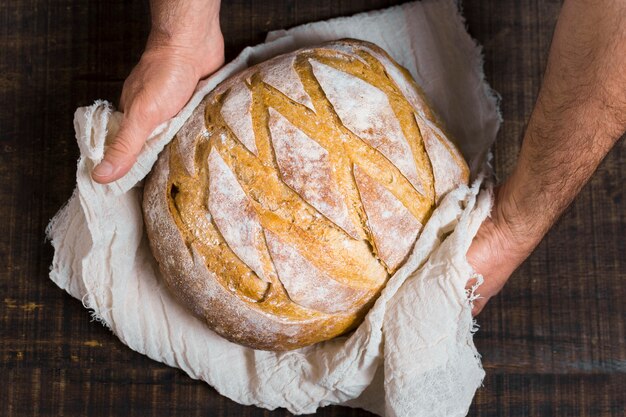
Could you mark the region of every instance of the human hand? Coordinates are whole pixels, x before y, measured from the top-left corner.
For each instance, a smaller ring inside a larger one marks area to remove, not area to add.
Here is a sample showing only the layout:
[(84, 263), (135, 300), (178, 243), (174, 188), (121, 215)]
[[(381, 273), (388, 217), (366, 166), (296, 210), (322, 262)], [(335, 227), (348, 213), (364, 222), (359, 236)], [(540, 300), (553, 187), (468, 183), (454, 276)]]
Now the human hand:
[[(490, 299), (500, 291), (514, 271), (528, 256), (534, 247), (534, 241), (527, 237), (529, 230), (519, 223), (519, 216), (515, 215), (515, 202), (507, 191), (511, 184), (511, 179), (502, 186), (494, 188), (494, 204), (490, 215), (482, 224), (472, 242), (466, 256), (469, 263), (475, 271), (483, 276), (484, 281), (476, 291), (478, 298), (474, 300), (472, 312), (474, 316), (480, 313)], [(471, 279), (467, 284), (468, 289), (475, 283), (476, 279)]]
[(160, 124), (176, 115), (190, 99), (199, 80), (209, 75), (224, 63), (224, 44), (218, 19), (207, 26), (211, 29), (204, 33), (173, 35), (164, 35), (153, 27), (146, 48), (140, 60), (124, 83), (120, 101), (120, 110), (124, 112), (119, 130), (111, 142), (106, 145), (104, 159), (93, 169), (92, 178), (99, 183), (109, 183), (122, 177), (130, 170), (150, 133)]

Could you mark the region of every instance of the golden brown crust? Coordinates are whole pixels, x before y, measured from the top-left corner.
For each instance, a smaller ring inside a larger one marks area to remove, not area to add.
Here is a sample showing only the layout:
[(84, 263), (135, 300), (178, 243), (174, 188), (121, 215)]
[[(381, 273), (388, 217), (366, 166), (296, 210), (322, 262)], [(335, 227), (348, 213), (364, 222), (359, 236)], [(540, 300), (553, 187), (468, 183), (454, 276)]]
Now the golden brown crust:
[(235, 342), (260, 349), (287, 350), (328, 339), (348, 331), (359, 323), (390, 275), (401, 265), (439, 198), (460, 183), (468, 183), (468, 169), (454, 145), (448, 141), (413, 80), (378, 47), (362, 41), (342, 40), (278, 57), (229, 78), (208, 95), (160, 157), (145, 185), (143, 209), (149, 240), (165, 281), (178, 297), (220, 335)]

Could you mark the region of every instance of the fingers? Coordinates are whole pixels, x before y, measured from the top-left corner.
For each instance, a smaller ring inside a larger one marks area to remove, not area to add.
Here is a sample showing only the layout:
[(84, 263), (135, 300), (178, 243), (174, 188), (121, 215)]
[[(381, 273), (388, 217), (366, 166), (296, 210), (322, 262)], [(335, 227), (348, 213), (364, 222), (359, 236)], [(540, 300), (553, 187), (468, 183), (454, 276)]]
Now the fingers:
[(112, 182), (122, 177), (130, 170), (149, 135), (160, 124), (175, 116), (189, 100), (199, 79), (199, 75), (204, 73), (198, 57), (210, 57), (207, 62), (219, 65), (223, 59), (223, 47), (210, 50), (206, 53), (185, 48), (161, 47), (154, 46), (145, 50), (140, 61), (131, 73), (124, 84), (120, 105), (125, 113), (119, 131), (111, 143), (106, 146), (104, 158), (94, 169), (92, 173), (93, 180), (103, 184)]
[[(496, 228), (491, 218), (487, 218), (480, 227), (469, 248), (466, 254), (466, 258), (473, 270), (478, 274), (482, 275), (483, 281), (479, 287), (475, 288), (475, 297), (472, 303), (472, 315), (476, 316), (483, 310), (490, 298), (499, 292), (509, 275), (503, 266), (506, 262), (506, 256), (503, 255)], [(475, 274), (466, 282), (466, 289), (471, 290), (478, 281)]]
[(92, 178), (97, 182), (103, 184), (112, 182), (124, 176), (132, 167), (148, 136), (156, 127), (144, 120), (128, 117), (125, 114), (118, 132), (112, 142), (106, 148), (103, 160), (96, 166), (92, 172)]
[(486, 305), (488, 300), (488, 298), (479, 298), (475, 300), (474, 300), (472, 308), (472, 316), (476, 317), (479, 313), (480, 314), (483, 309)]

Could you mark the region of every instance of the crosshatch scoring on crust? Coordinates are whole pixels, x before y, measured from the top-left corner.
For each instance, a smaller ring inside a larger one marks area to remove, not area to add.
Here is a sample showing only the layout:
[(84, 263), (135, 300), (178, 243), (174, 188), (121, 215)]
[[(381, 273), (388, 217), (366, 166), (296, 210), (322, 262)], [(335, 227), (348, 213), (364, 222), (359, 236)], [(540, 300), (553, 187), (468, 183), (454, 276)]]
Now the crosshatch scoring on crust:
[[(331, 338), (358, 325), (390, 276), (401, 266), (441, 196), (468, 179), (468, 168), (456, 148), (447, 138), (410, 75), (377, 46), (363, 41), (342, 40), (284, 55), (248, 69), (222, 83), (206, 97), (164, 153), (155, 169), (164, 171), (150, 177), (145, 192), (161, 203), (143, 204), (146, 212), (169, 208), (160, 213), (178, 232), (193, 268), (181, 266), (183, 262), (159, 262), (166, 282), (219, 334), (236, 342), (260, 349), (287, 350)], [(156, 228), (147, 221), (148, 232), (157, 261), (169, 249)]]

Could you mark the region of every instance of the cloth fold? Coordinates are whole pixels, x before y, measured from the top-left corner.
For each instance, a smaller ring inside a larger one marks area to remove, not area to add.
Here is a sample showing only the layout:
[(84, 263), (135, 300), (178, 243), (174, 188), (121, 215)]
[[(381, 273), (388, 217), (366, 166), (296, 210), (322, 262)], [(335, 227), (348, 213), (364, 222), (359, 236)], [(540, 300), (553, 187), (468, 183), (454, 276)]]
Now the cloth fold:
[[(481, 190), (482, 179), (489, 171), (485, 160), (500, 123), (496, 98), (484, 81), (480, 49), (465, 31), (464, 23), (454, 0), (427, 0), (354, 16), (304, 25), (290, 30), (270, 33), (265, 44), (245, 49), (235, 60), (201, 83), (185, 109), (152, 133), (130, 174), (113, 184), (104, 186), (94, 183), (89, 176), (93, 166), (101, 160), (105, 143), (117, 130), (121, 116), (104, 100), (75, 111), (76, 136), (81, 153), (77, 169), (77, 188), (69, 201), (52, 220), (47, 231), (55, 250), (50, 278), (91, 310), (93, 316), (109, 327), (123, 343), (153, 359), (184, 370), (191, 378), (204, 380), (226, 396), (242, 404), (251, 404), (270, 409), (284, 407), (296, 414), (313, 413), (319, 407), (335, 404), (364, 408), (382, 416), (464, 416), (484, 375), (472, 338), (471, 302), (464, 285), (473, 272), (464, 257), (470, 242), (492, 206), (490, 190)], [(359, 328), (351, 334), (291, 352), (257, 351), (230, 343), (209, 330), (168, 292), (161, 280), (144, 231), (141, 209), (143, 181), (163, 147), (169, 142), (204, 96), (222, 80), (254, 63), (305, 46), (346, 37), (360, 38), (376, 43), (412, 73), (471, 166), (473, 186), (462, 186), (446, 195), (425, 226), (406, 264), (395, 273)]]

